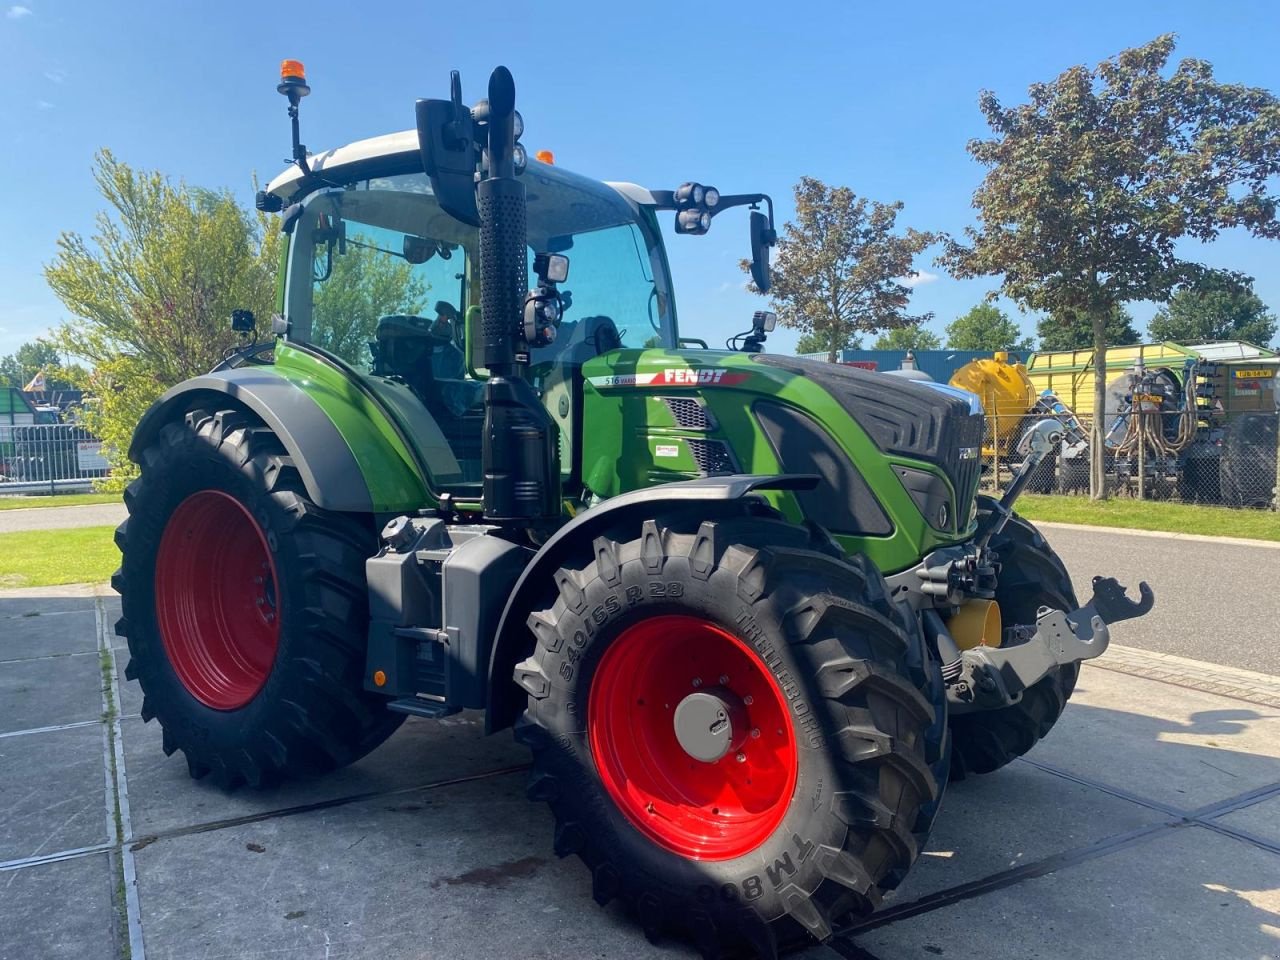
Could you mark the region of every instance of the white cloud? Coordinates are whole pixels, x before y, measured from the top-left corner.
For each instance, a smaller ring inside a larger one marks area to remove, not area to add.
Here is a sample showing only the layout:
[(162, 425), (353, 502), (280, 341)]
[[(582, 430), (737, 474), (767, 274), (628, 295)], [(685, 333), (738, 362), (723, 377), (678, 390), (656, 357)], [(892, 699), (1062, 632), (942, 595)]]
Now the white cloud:
[(36, 100), (36, 106), (38, 110), (45, 111), (55, 109), (55, 104), (45, 100)]
[(33, 12), (30, 8), (22, 5), (11, 5), (6, 12), (6, 18), (14, 20), (20, 19), (26, 17), (32, 16)]
[(57, 84), (62, 84), (65, 80), (67, 76), (65, 71), (54, 69), (43, 72), (44, 77), (51, 82)]
[(940, 279), (939, 275), (923, 270), (918, 270), (914, 275), (903, 278), (899, 281), (909, 288), (914, 288), (918, 286), (934, 282)]

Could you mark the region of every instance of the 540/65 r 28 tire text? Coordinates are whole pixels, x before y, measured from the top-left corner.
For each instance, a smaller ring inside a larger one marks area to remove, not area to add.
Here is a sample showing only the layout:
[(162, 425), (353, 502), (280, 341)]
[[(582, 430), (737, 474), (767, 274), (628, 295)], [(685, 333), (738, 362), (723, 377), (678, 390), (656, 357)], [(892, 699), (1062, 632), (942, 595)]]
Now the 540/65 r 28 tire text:
[(945, 710), (917, 629), (888, 600), (881, 575), (861, 558), (839, 559), (818, 551), (808, 531), (766, 514), (703, 521), (677, 511), (585, 543), (555, 575), (543, 606), (528, 616), (537, 647), (514, 673), (530, 699), (516, 736), (533, 749), (530, 796), (549, 802), (556, 819), (555, 852), (579, 855), (592, 872), (594, 897), (603, 904), (617, 896), (631, 906), (651, 938), (667, 932), (694, 940), (708, 956), (746, 948), (770, 957), (780, 945), (827, 937), (839, 918), (870, 910), (904, 876), (927, 834), (945, 776)]

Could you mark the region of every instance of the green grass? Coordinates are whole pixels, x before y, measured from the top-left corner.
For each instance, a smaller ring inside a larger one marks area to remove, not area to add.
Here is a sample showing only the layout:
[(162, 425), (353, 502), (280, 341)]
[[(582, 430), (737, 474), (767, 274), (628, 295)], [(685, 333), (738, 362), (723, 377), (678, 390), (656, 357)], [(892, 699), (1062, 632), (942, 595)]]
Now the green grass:
[(1018, 499), (1016, 509), (1018, 513), (1031, 520), (1253, 539), (1280, 542), (1280, 513), (1267, 511), (1121, 499), (1096, 502), (1084, 497), (1025, 495)]
[[(120, 493), (89, 493), (87, 494), (70, 494), (51, 496), (47, 495), (35, 496), (0, 496), (0, 510), (55, 507), (123, 502)], [(4, 489), (0, 487), (0, 493)]]
[(101, 526), (48, 531), (28, 531), (0, 534), (0, 588), (55, 585), (73, 583), (107, 581), (119, 565), (120, 555), (113, 541), (114, 526)]

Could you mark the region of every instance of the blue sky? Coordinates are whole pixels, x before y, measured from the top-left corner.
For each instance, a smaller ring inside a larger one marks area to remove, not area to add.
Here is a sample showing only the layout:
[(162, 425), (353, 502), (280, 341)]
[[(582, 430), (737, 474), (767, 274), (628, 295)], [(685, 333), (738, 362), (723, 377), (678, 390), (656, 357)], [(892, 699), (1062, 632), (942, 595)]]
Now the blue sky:
[[(1008, 101), (1023, 100), (1027, 85), (1173, 30), (1180, 36), (1178, 55), (1209, 59), (1222, 79), (1280, 91), (1280, 6), (1272, 2), (1069, 3), (903, 4), (789, 3), (493, 4), (512, 13), (476, 19), (477, 4), (356, 4), (314, 0), (300, 4), (0, 0), (0, 313), (0, 355), (66, 316), (40, 275), (61, 230), (89, 232), (100, 203), (89, 177), (93, 152), (105, 145), (126, 161), (200, 185), (230, 187), (250, 202), (250, 176), (273, 177), (289, 150), (284, 101), (273, 91), (280, 58), (304, 59), (314, 93), (303, 105), (304, 141), (315, 150), (411, 126), (414, 97), (446, 95), (449, 68), (461, 69), (467, 101), (480, 97), (490, 67), (505, 62), (515, 74), (529, 149), (552, 148), (559, 163), (589, 175), (668, 188), (694, 178), (731, 192), (762, 190), (774, 195), (783, 219), (790, 214), (790, 186), (804, 173), (849, 186), (868, 198), (905, 201), (901, 224), (956, 233), (972, 220), (970, 197), (983, 172), (965, 153), (966, 140), (986, 132), (976, 104), (984, 86)], [(683, 330), (715, 342), (748, 325), (760, 301), (745, 292), (736, 262), (747, 250), (747, 217), (729, 214), (703, 238), (668, 236)], [(1205, 261), (1253, 274), (1263, 300), (1280, 309), (1280, 244), (1231, 234), (1200, 254)], [(952, 281), (925, 257), (912, 308), (935, 313), (934, 330), (981, 299), (994, 281)], [(781, 332), (770, 346), (788, 349), (795, 335)], [(1134, 313), (1144, 323), (1154, 307), (1137, 304)]]

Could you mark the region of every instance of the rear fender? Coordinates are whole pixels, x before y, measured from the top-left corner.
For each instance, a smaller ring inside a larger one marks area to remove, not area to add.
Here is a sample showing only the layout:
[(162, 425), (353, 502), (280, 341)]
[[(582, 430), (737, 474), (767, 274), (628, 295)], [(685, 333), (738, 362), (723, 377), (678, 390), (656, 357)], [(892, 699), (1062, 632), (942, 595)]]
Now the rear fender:
[(333, 511), (375, 513), (414, 510), (430, 500), (422, 477), (370, 418), (378, 413), (367, 408), (348, 410), (343, 423), (349, 427), (363, 419), (368, 428), (343, 432), (308, 389), (264, 366), (244, 366), (212, 372), (183, 382), (163, 394), (140, 420), (130, 447), (129, 458), (139, 463), (143, 449), (155, 440), (164, 425), (196, 407), (239, 406), (261, 419), (279, 438), (299, 472), (309, 497), (321, 508)]
[(488, 681), (486, 731), (492, 733), (514, 724), (527, 698), (512, 680), (514, 666), (531, 653), (535, 642), (525, 623), (530, 612), (542, 600), (553, 573), (567, 561), (582, 556), (584, 548), (607, 529), (632, 520), (637, 525), (658, 510), (668, 512), (681, 506), (698, 509), (704, 520), (741, 510), (741, 502), (756, 491), (813, 489), (820, 478), (807, 475), (740, 475), (705, 478), (657, 485), (622, 493), (578, 515), (546, 541), (517, 579), (503, 610), (490, 658)]

